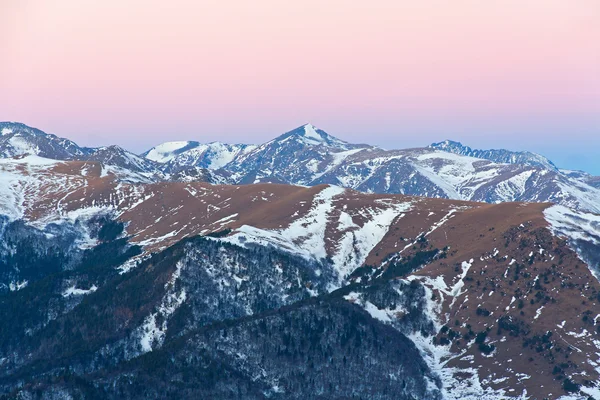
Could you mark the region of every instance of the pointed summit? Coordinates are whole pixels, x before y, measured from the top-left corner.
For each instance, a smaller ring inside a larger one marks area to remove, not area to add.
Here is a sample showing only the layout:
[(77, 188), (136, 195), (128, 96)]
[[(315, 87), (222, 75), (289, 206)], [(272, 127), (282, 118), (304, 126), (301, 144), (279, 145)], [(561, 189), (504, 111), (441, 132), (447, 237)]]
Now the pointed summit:
[(284, 134), (275, 139), (275, 140), (280, 142), (292, 138), (303, 143), (304, 145), (315, 146), (337, 147), (345, 149), (350, 146), (348, 143), (328, 134), (328, 133), (323, 130), (316, 128), (313, 124), (307, 123)]
[(304, 130), (304, 137), (314, 139), (320, 141), (324, 140), (323, 139), (323, 135), (328, 136), (324, 131), (318, 132), (318, 129), (313, 125), (309, 123), (303, 126)]

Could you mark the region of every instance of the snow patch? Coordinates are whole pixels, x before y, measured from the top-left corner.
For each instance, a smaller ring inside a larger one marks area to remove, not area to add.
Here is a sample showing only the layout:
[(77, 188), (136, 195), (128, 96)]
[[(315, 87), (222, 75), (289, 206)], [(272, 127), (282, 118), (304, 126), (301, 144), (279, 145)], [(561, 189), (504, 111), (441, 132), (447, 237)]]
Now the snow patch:
[(151, 351), (155, 348), (162, 346), (166, 335), (169, 318), (179, 307), (186, 299), (186, 291), (182, 288), (178, 293), (175, 289), (176, 283), (180, 276), (184, 265), (181, 261), (176, 264), (176, 269), (172, 275), (170, 280), (165, 284), (166, 293), (163, 297), (161, 302), (157, 310), (149, 315), (144, 321), (141, 327), (137, 329), (135, 334), (140, 337), (139, 341), (142, 353), (146, 353)]
[(28, 286), (28, 280), (24, 280), (22, 281), (14, 281), (10, 283), (9, 284), (8, 286), (10, 291), (18, 291)]
[(164, 163), (169, 161), (175, 157), (177, 151), (182, 149), (191, 143), (187, 141), (173, 141), (169, 142), (163, 143), (151, 149), (144, 157), (150, 160), (161, 163)]
[(304, 137), (316, 140), (317, 141), (321, 141), (323, 140), (320, 134), (319, 134), (314, 126), (310, 124), (306, 124), (304, 127)]
[[(434, 343), (435, 335), (424, 336), (419, 330), (406, 336), (413, 341), (428, 365), (441, 379), (443, 385), (442, 390), (443, 398), (449, 400), (491, 400), (507, 398), (507, 392), (503, 389), (494, 390), (490, 387), (484, 388), (477, 368), (465, 368), (449, 367), (448, 362), (454, 359), (462, 357), (465, 353), (452, 353), (449, 345), (444, 346)], [(441, 277), (437, 277), (433, 285), (425, 286), (427, 306), (427, 315), (438, 331), (443, 325), (439, 318), (443, 299), (438, 302), (432, 299), (432, 289), (446, 286)], [(524, 400), (528, 398), (525, 391), (522, 395), (511, 394), (510, 398), (520, 399)], [(419, 279), (424, 277), (412, 276), (407, 280)], [(471, 264), (465, 262), (462, 267), (468, 271), (466, 265)], [(446, 293), (450, 292), (445, 288)]]
[(379, 242), (380, 243), (389, 230), (392, 223), (399, 218), (403, 217), (404, 213), (411, 209), (413, 203), (407, 202), (406, 203), (388, 204), (388, 208), (367, 209), (363, 216), (368, 218), (361, 228), (356, 226), (350, 216), (343, 211), (340, 215), (340, 224), (337, 229), (346, 230), (339, 242), (332, 258), (334, 266), (338, 272), (338, 276), (342, 279), (346, 278), (349, 274), (364, 263), (367, 257)]
[(573, 210), (561, 205), (555, 205), (546, 209), (544, 213), (546, 219), (550, 225), (551, 231), (557, 236), (567, 238), (570, 245), (580, 258), (589, 268), (594, 277), (600, 281), (600, 264), (593, 260), (589, 259), (583, 251), (578, 246), (579, 241), (586, 242), (600, 250), (600, 215), (586, 212)]
[(95, 292), (98, 288), (96, 285), (92, 285), (89, 289), (81, 289), (76, 287), (76, 285), (73, 285), (65, 290), (62, 294), (63, 297), (79, 296), (84, 295)]
[(314, 197), (312, 207), (306, 215), (295, 220), (286, 229), (272, 230), (265, 230), (245, 225), (237, 229), (235, 234), (221, 239), (242, 246), (249, 242), (264, 245), (274, 245), (292, 253), (297, 254), (308, 259), (315, 259), (320, 262), (327, 257), (325, 245), (325, 234), (330, 214), (334, 208), (333, 201), (334, 197), (344, 193), (345, 189), (335, 186), (328, 186)]

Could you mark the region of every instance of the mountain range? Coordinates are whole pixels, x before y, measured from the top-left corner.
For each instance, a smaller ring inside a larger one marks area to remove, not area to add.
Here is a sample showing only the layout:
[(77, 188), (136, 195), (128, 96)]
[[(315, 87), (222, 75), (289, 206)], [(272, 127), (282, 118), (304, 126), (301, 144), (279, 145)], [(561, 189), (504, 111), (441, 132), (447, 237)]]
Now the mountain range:
[(0, 123), (0, 154), (5, 157), (32, 154), (46, 158), (58, 160), (98, 161), (124, 180), (132, 182), (189, 181), (201, 180), (222, 184), (281, 183), (308, 186), (330, 184), (370, 193), (389, 193), (494, 203), (512, 201), (539, 202), (552, 202), (580, 210), (600, 212), (600, 178), (582, 172), (558, 169), (549, 159), (534, 153), (503, 150), (474, 150), (457, 142), (445, 141), (422, 148), (387, 150), (364, 144), (350, 144), (308, 124), (295, 129), (261, 145), (229, 144), (215, 142), (204, 144), (192, 141), (169, 142), (156, 146), (140, 155), (133, 154), (117, 146), (102, 147), (93, 149), (81, 147), (72, 142), (20, 124)]
[(600, 399), (600, 230), (596, 178), (582, 172), (561, 170), (540, 155), (499, 150), (477, 151), (450, 140), (418, 149), (384, 150), (374, 146), (346, 143), (308, 124), (261, 145), (228, 145), (220, 143), (168, 142), (137, 156), (116, 146), (89, 149), (20, 124), (2, 123), (0, 127), (0, 318), (0, 394), (7, 398), (56, 399), (158, 398), (303, 399), (355, 398), (392, 399)]

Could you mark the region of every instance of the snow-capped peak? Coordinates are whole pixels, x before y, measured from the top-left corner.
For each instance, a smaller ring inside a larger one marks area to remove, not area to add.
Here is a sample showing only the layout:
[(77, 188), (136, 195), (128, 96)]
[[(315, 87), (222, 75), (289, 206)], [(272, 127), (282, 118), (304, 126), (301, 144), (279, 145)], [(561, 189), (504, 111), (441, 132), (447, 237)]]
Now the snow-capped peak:
[(79, 147), (73, 142), (25, 125), (25, 124), (13, 122), (0, 122), (0, 157), (11, 157), (29, 155), (37, 155), (42, 157), (60, 160), (66, 160), (75, 159), (83, 157), (86, 153), (85, 149)]
[(167, 142), (154, 147), (141, 155), (147, 159), (163, 164), (165, 171), (172, 172), (179, 169), (183, 166), (192, 166), (211, 169), (217, 169), (222, 168), (231, 162), (237, 157), (250, 151), (256, 147), (252, 145), (238, 144), (228, 144), (220, 142), (213, 142), (205, 144), (194, 141), (175, 141), (173, 142)]
[(170, 161), (178, 155), (185, 151), (199, 146), (200, 144), (198, 142), (190, 141), (173, 141), (171, 142), (166, 142), (154, 147), (142, 155), (144, 157), (148, 159), (156, 162), (163, 163)]
[(317, 128), (312, 124), (308, 123), (284, 134), (275, 139), (276, 142), (281, 142), (286, 141), (292, 138), (299, 142), (309, 146), (317, 146), (338, 147), (343, 149), (347, 149), (348, 143), (330, 135), (326, 132)]
[(317, 128), (309, 123), (304, 125), (297, 129), (297, 135), (302, 137), (309, 142), (312, 142), (308, 144), (324, 144), (326, 145), (334, 142), (345, 143), (340, 140), (331, 136), (324, 131)]
[(317, 129), (314, 125), (310, 124), (306, 124), (305, 126), (304, 124), (304, 137), (310, 138), (315, 140), (322, 141), (323, 139), (321, 136), (317, 131)]
[(450, 140), (432, 144), (428, 147), (448, 152), (460, 155), (473, 157), (482, 159), (486, 159), (497, 163), (508, 164), (521, 164), (544, 168), (551, 170), (557, 170), (556, 166), (547, 158), (538, 154), (526, 151), (513, 151), (502, 149), (494, 149), (486, 150), (474, 149), (459, 142)]
[(460, 142), (449, 140), (448, 139), (441, 142), (432, 144), (428, 147), (435, 148), (441, 150), (446, 150), (459, 149), (461, 150), (467, 148)]

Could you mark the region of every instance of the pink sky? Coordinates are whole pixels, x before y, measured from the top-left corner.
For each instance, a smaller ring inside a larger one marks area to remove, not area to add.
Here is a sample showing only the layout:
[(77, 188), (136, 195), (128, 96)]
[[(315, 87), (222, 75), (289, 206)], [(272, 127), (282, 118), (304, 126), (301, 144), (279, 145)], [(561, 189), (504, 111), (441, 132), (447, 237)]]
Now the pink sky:
[[(523, 148), (548, 153), (565, 149), (564, 136), (576, 143), (600, 147), (600, 0), (382, 0), (378, 1), (324, 0), (283, 1), (279, 0), (173, 0), (167, 1), (145, 0), (0, 0), (0, 120), (20, 121), (88, 145), (117, 143), (137, 152), (162, 141), (180, 139), (260, 142), (309, 121), (342, 139), (399, 147), (423, 145), (450, 137), (477, 146)], [(571, 151), (573, 159), (582, 158)]]

